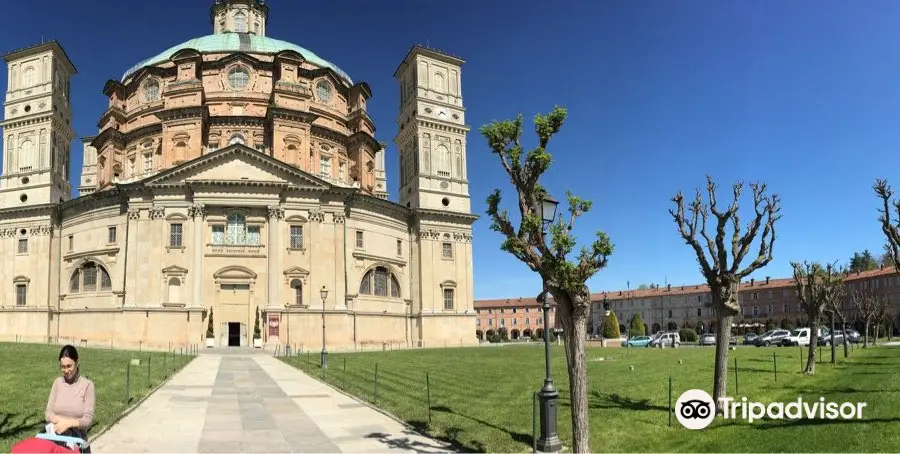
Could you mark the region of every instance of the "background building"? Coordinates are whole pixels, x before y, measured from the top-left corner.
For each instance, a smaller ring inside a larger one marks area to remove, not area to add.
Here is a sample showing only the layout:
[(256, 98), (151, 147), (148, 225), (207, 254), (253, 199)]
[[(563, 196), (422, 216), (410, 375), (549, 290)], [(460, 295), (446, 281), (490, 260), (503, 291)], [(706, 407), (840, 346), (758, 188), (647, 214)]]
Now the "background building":
[(70, 200), (69, 147), (75, 135), (70, 126), (69, 81), (77, 71), (58, 42), (44, 43), (5, 55), (10, 75), (2, 125), (5, 146), (0, 191), (0, 337), (39, 340), (65, 338), (124, 346), (205, 343), (210, 314), (215, 345), (249, 346), (259, 310), (263, 342), (321, 345), (324, 324), (329, 349), (353, 349), (390, 343), (411, 346), (475, 344), (472, 261), (472, 224), (466, 176), (466, 133), (461, 87), (461, 59), (420, 45), (412, 47), (394, 74), (402, 91), (399, 108), (400, 204), (387, 200), (385, 147), (374, 138), (375, 124), (365, 110), (372, 93), (366, 82), (355, 82), (336, 65), (295, 44), (267, 37), (269, 8), (262, 0), (216, 0), (209, 11), (214, 33), (190, 40), (143, 60), (103, 87), (110, 105), (98, 122), (98, 134), (82, 139), (84, 158), (76, 198)]

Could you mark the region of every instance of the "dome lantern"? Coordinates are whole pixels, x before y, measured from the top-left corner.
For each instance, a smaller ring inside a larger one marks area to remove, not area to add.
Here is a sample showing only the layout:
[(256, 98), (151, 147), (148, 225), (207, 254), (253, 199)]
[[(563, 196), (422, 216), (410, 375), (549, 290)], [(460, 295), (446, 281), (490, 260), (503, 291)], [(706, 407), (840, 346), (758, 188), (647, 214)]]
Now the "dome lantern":
[(266, 25), (269, 10), (265, 0), (216, 0), (209, 11), (214, 34), (235, 33), (247, 33), (265, 37)]

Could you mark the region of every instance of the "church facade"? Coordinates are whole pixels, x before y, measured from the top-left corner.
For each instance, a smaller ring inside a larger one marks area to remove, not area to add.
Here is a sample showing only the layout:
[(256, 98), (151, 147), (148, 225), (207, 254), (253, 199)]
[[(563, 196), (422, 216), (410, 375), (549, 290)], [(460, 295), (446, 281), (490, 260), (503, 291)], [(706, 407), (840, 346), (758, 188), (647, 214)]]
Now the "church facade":
[(0, 338), (152, 348), (191, 344), (244, 347), (262, 344), (287, 344), (319, 349), (324, 339), (329, 350), (453, 346), (477, 344), (473, 293), (472, 224), (466, 173), (466, 127), (461, 92), (461, 59), (429, 48), (413, 46), (394, 74), (401, 90), (396, 143), (400, 195), (392, 202), (387, 192), (386, 145), (374, 139), (375, 126), (365, 107), (372, 94), (366, 82), (355, 82), (334, 64), (295, 44), (266, 37), (269, 8), (262, 0), (216, 0), (209, 11), (214, 34), (187, 41), (136, 64), (119, 80), (108, 80), (102, 91), (110, 99), (96, 135), (82, 138), (83, 163), (76, 197), (70, 197), (70, 144), (75, 140), (68, 84), (77, 71), (58, 42), (43, 43), (5, 55), (10, 75), (2, 125), (3, 157), (0, 193)]

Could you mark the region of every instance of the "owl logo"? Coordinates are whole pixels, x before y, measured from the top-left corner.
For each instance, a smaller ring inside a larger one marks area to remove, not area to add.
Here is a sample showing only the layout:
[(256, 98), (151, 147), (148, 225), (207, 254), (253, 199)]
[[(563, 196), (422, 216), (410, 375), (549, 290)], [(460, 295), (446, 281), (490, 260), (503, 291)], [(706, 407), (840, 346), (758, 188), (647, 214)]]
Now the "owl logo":
[(714, 401), (712, 397), (703, 390), (692, 389), (683, 393), (676, 402), (675, 409), (676, 418), (686, 429), (696, 430), (708, 427), (711, 423), (715, 416)]

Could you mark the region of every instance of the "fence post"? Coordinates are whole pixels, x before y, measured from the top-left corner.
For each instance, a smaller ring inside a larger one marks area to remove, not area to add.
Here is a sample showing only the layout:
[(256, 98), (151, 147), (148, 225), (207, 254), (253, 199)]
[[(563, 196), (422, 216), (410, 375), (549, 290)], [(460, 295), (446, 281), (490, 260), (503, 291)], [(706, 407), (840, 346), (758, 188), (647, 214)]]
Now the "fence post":
[(804, 369), (803, 364), (803, 350), (802, 346), (799, 347), (800, 355), (800, 372), (802, 373)]
[(148, 351), (147, 366), (147, 375), (148, 389), (152, 388), (152, 384), (151, 365), (151, 355)]
[(343, 360), (343, 389), (346, 390), (346, 357), (344, 357)]
[(432, 420), (431, 405), (430, 390), (430, 380), (429, 373), (426, 372), (426, 391), (427, 395), (428, 415), (428, 419), (429, 425), (431, 424)]
[(777, 363), (776, 354), (777, 353), (773, 352), (773, 363), (774, 371), (775, 381), (777, 384)]
[(735, 366), (735, 393), (738, 394), (739, 392), (738, 368), (738, 358), (736, 357), (734, 358)]
[(164, 365), (163, 369), (164, 373), (164, 379), (168, 377), (168, 367), (167, 362), (168, 364), (167, 356), (168, 356), (167, 352), (164, 352), (163, 355), (164, 361)]
[(374, 402), (377, 406), (378, 394), (378, 363), (376, 363), (375, 366), (375, 373), (374, 394)]
[(125, 383), (126, 390), (125, 397), (126, 397), (125, 401), (127, 404), (130, 400), (130, 377), (131, 361), (129, 357), (127, 364), (126, 373), (126, 385)]
[(668, 414), (669, 418), (668, 419), (668, 424), (670, 428), (672, 425), (672, 391), (673, 393), (672, 384), (672, 378), (670, 375), (669, 380), (669, 387), (668, 392), (669, 390), (669, 395), (668, 404), (669, 402)]
[(534, 391), (533, 395), (532, 416), (532, 443), (533, 453), (537, 453), (537, 425), (538, 427), (537, 418), (537, 407), (538, 393)]

